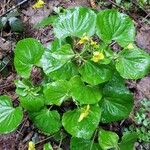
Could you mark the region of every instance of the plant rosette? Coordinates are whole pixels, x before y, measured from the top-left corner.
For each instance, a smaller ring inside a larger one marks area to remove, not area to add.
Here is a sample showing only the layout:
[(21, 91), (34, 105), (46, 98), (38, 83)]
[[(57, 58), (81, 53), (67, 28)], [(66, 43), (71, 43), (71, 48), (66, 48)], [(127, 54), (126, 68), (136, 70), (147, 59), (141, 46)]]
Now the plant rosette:
[[(135, 134), (131, 133), (122, 137), (121, 143), (119, 142), (119, 136), (113, 132), (101, 129), (100, 124), (110, 123), (128, 118), (133, 106), (133, 96), (132, 94), (125, 85), (125, 79), (131, 79), (136, 80), (141, 78), (148, 74), (150, 67), (150, 57), (145, 51), (140, 49), (134, 44), (136, 31), (132, 19), (128, 16), (113, 9), (102, 10), (96, 13), (89, 8), (80, 7), (76, 7), (72, 9), (68, 9), (58, 15), (49, 17), (40, 22), (37, 27), (43, 27), (50, 24), (52, 24), (55, 37), (54, 41), (50, 43), (48, 47), (44, 47), (38, 40), (31, 38), (27, 38), (19, 41), (16, 46), (15, 51), (14, 63), (17, 73), (22, 79), (16, 82), (16, 93), (18, 94), (20, 102), (20, 106), (16, 108), (13, 108), (9, 98), (5, 96), (0, 96), (0, 126), (5, 125), (5, 128), (0, 129), (0, 133), (7, 133), (16, 129), (21, 122), (22, 116), (22, 111), (21, 106), (25, 110), (29, 112), (29, 117), (31, 120), (40, 131), (47, 135), (51, 135), (57, 133), (63, 127), (66, 132), (72, 136), (70, 147), (73, 150), (78, 149), (82, 150), (86, 148), (91, 150), (100, 149), (106, 150), (111, 148), (124, 150), (126, 145), (128, 146), (128, 150), (133, 149), (134, 142), (136, 141)], [(40, 67), (43, 73), (43, 82), (37, 85), (33, 85), (30, 77), (33, 66), (36, 67)], [(119, 44), (123, 48), (118, 52), (114, 52), (110, 46), (113, 41)], [(98, 143), (93, 142), (97, 136), (98, 138)], [(82, 147), (75, 147), (80, 144)], [(59, 107), (64, 111), (60, 111)]]

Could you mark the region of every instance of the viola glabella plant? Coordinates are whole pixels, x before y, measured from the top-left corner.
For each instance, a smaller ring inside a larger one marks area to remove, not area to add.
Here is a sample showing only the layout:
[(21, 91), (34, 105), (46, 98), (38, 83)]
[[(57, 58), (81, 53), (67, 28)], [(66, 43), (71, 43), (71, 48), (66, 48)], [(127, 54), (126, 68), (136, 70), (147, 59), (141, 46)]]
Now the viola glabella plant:
[[(113, 9), (103, 10), (96, 13), (89, 8), (77, 7), (75, 8), (69, 9), (55, 17), (49, 17), (47, 22), (40, 23), (39, 26), (43, 26), (48, 24), (48, 22), (52, 24), (55, 36), (55, 40), (46, 48), (38, 41), (32, 38), (27, 38), (20, 41), (16, 44), (14, 63), (16, 70), (21, 79), (16, 81), (16, 92), (19, 96), (20, 106), (15, 108), (12, 106), (10, 98), (6, 96), (0, 96), (0, 133), (7, 133), (16, 129), (21, 122), (23, 115), (23, 110), (28, 111), (29, 117), (37, 128), (47, 135), (53, 134), (59, 131), (62, 127), (72, 136), (70, 146), (71, 150), (82, 150), (87, 148), (91, 150), (102, 149), (104, 150), (112, 148), (117, 149), (126, 150), (128, 145), (128, 150), (132, 149), (136, 138), (135, 133), (130, 133), (123, 135), (121, 143), (117, 134), (113, 132), (103, 130), (99, 125), (113, 122), (128, 118), (133, 106), (133, 97), (132, 95), (125, 85), (124, 79), (131, 79), (135, 80), (143, 77), (149, 72), (150, 66), (150, 56), (134, 44), (136, 31), (133, 22), (128, 16)], [(40, 67), (43, 72), (43, 80), (40, 84), (34, 85), (30, 79), (32, 68), (33, 66)], [(118, 52), (114, 52), (111, 48), (112, 41), (115, 42), (121, 46), (121, 50)], [(95, 135), (98, 135), (98, 143), (94, 142)]]

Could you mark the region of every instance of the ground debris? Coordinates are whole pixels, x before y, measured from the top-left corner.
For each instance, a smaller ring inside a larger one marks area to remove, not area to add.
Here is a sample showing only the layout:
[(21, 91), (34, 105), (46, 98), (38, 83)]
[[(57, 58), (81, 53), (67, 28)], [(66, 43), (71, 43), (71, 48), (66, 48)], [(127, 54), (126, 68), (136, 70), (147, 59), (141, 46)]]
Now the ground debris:
[(136, 40), (137, 44), (140, 48), (145, 49), (149, 54), (150, 52), (150, 27), (146, 26), (148, 27), (142, 28), (137, 32)]

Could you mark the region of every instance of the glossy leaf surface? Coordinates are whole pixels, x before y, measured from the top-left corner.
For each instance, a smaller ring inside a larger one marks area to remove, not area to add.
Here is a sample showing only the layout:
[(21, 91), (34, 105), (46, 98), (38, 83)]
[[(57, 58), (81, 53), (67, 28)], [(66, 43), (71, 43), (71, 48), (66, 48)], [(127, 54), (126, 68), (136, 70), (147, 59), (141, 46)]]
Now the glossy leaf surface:
[(44, 108), (45, 100), (43, 96), (39, 94), (35, 95), (31, 94), (29, 94), (25, 96), (20, 96), (19, 99), (21, 103), (21, 106), (27, 110), (30, 111), (39, 111), (43, 106)]
[(81, 37), (85, 33), (89, 35), (93, 35), (95, 33), (96, 15), (93, 11), (87, 8), (79, 7), (75, 7), (75, 8), (68, 10), (63, 14), (60, 15), (57, 22), (54, 25), (54, 32), (57, 38), (64, 38), (70, 36), (77, 37)]
[(46, 104), (50, 104), (61, 105), (61, 104), (63, 101), (68, 99), (69, 97), (69, 92), (70, 86), (68, 81), (62, 80), (57, 80), (57, 81), (47, 84), (44, 88), (44, 93), (46, 100)]
[(79, 138), (72, 138), (71, 141), (70, 149), (73, 150), (101, 150), (98, 144), (97, 143), (93, 143), (92, 140), (88, 140)]
[(79, 118), (82, 112), (82, 109), (77, 109), (64, 113), (62, 120), (62, 123), (66, 131), (72, 135), (74, 137), (76, 137), (86, 139), (90, 139), (92, 136), (95, 130), (99, 123), (101, 114), (101, 110), (99, 106), (97, 105), (93, 105), (93, 106), (91, 105), (90, 107), (89, 114), (79, 122)]
[(127, 118), (132, 109), (133, 103), (132, 95), (131, 94), (127, 88), (125, 86), (124, 79), (117, 74), (115, 73), (111, 81), (110, 81), (104, 86), (103, 93), (103, 98), (100, 102), (100, 103), (102, 110), (102, 116), (101, 120), (103, 123), (107, 123), (124, 119), (125, 118)]
[(52, 111), (49, 110), (45, 108), (38, 112), (34, 112), (34, 113), (32, 112), (29, 114), (31, 119), (37, 128), (43, 132), (44, 133), (50, 135), (48, 134), (52, 134), (60, 130), (61, 124), (60, 120), (60, 116), (58, 112), (54, 110)]
[(65, 81), (65, 79), (68, 80), (72, 77), (78, 74), (78, 70), (77, 67), (73, 62), (69, 61), (62, 66), (62, 67), (57, 70), (52, 72), (49, 74), (47, 75), (54, 80), (64, 79)]
[(1, 134), (5, 134), (13, 131), (18, 127), (22, 120), (23, 116), (22, 108), (20, 107), (18, 107), (14, 108), (12, 104), (12, 100), (7, 96), (0, 96), (0, 132)]
[(108, 81), (111, 77), (112, 76), (112, 72), (110, 68), (107, 66), (103, 65), (99, 65), (99, 64), (88, 61), (80, 67), (79, 71), (82, 77), (83, 81), (84, 81), (92, 85), (97, 85), (104, 82)]
[(148, 73), (150, 69), (150, 56), (145, 52), (137, 48), (130, 50), (124, 50), (119, 53), (118, 58), (116, 61), (116, 68), (117, 70), (123, 78), (128, 79), (138, 79), (144, 77), (147, 73), (148, 75)]
[(107, 131), (106, 131), (102, 129), (100, 129), (98, 137), (98, 139), (100, 147), (104, 150), (113, 149), (113, 148), (118, 149), (118, 142), (119, 138), (117, 134), (115, 132)]
[(106, 10), (100, 11), (97, 16), (97, 26), (96, 31), (97, 29), (97, 34), (103, 41), (107, 43), (111, 43), (112, 41), (113, 40), (117, 42), (122, 46), (126, 46), (130, 43), (134, 42), (135, 36), (135, 28), (133, 23), (131, 19), (126, 15), (117, 11), (118, 10), (112, 9), (108, 9)]
[[(56, 49), (52, 48), (49, 50), (45, 51), (44, 55), (42, 57), (41, 61), (41, 65), (45, 73), (48, 75), (53, 72), (58, 70), (71, 60), (74, 56), (74, 54), (72, 50), (70, 45), (68, 44), (66, 44), (64, 45), (60, 48), (59, 49), (57, 45), (56, 44)], [(58, 75), (57, 74), (56, 72), (56, 79)], [(70, 70), (72, 70), (71, 68)]]
[(53, 149), (50, 143), (45, 143), (47, 144), (44, 144), (43, 150), (53, 150)]
[(39, 62), (44, 51), (44, 49), (41, 43), (39, 43), (36, 39), (30, 38), (25, 38), (27, 39), (20, 40), (17, 44), (15, 50), (15, 57), (14, 62), (17, 73), (22, 77), (27, 78), (29, 78), (31, 70), (32, 70), (32, 66), (34, 65), (38, 65)]
[(95, 86), (85, 85), (84, 82), (82, 82), (81, 78), (78, 76), (73, 77), (70, 81), (71, 83), (71, 94), (74, 100), (79, 102), (81, 105), (84, 104), (94, 104), (101, 100), (102, 96), (102, 93), (100, 88), (98, 87), (100, 86)]
[(133, 150), (134, 149), (134, 145), (137, 140), (138, 136), (139, 135), (135, 132), (127, 132), (123, 134), (122, 140), (120, 144), (119, 143), (120, 150), (127, 150), (128, 149), (129, 150)]

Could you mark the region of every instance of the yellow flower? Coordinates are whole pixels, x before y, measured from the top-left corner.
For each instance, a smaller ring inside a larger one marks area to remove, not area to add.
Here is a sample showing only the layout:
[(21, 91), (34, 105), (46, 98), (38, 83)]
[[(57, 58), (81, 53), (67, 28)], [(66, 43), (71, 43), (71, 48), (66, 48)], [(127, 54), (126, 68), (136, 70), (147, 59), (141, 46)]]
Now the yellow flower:
[(127, 49), (131, 50), (134, 49), (134, 46), (131, 42), (127, 47)]
[(85, 34), (84, 33), (83, 38), (82, 36), (78, 43), (79, 44), (83, 44), (91, 39), (90, 38), (90, 37)]
[(28, 144), (28, 150), (36, 150), (35, 147), (35, 145), (31, 140)]
[(80, 122), (85, 118), (88, 116), (90, 108), (90, 105), (87, 105), (87, 106), (83, 108), (79, 118), (78, 121), (79, 122)]
[(99, 47), (97, 43), (98, 42), (96, 42), (91, 39), (90, 44), (92, 46), (95, 48), (98, 48)]
[(92, 46), (97, 45), (97, 42), (96, 42), (92, 40), (91, 39), (91, 44)]
[(40, 8), (44, 6), (45, 2), (43, 0), (39, 0), (31, 7), (34, 8)]
[(96, 51), (94, 53), (93, 51), (93, 56), (91, 60), (95, 62), (99, 62), (97, 61), (104, 59), (104, 54), (102, 52)]

